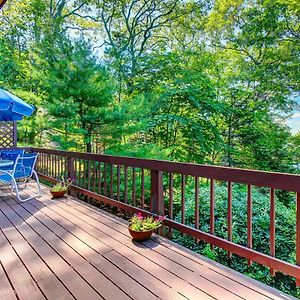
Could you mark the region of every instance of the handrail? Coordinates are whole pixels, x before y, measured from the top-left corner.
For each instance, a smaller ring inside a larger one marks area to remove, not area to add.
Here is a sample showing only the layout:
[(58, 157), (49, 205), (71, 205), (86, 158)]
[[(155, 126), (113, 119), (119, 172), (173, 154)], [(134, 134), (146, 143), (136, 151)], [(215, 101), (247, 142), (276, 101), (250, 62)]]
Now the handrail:
[(237, 168), (218, 166), (196, 164), (176, 162), (160, 160), (135, 158), (128, 157), (97, 154), (75, 152), (40, 148), (32, 148), (32, 151), (48, 154), (53, 154), (70, 158), (84, 159), (94, 161), (99, 161), (111, 164), (142, 168), (171, 173), (179, 173), (185, 175), (195, 176), (199, 177), (212, 178), (216, 180), (229, 181), (240, 183), (267, 187), (295, 192), (300, 192), (300, 175), (275, 172), (270, 172)]
[[(164, 221), (164, 225), (204, 241), (228, 251), (228, 255), (236, 254), (249, 260), (250, 265), (254, 261), (270, 268), (271, 276), (277, 270), (296, 278), (297, 286), (300, 286), (300, 179), (299, 175), (251, 170), (166, 161), (84, 153), (38, 148), (27, 148), (27, 150), (40, 153), (38, 168), (39, 175), (44, 179), (55, 182), (62, 174), (75, 179), (74, 184), (70, 187), (73, 191), (101, 202), (132, 212), (141, 212), (145, 214), (160, 215), (168, 213), (168, 218)], [(275, 251), (275, 219), (276, 215), (275, 206), (276, 197), (275, 190), (283, 190), (296, 193), (296, 264), (292, 264), (283, 260), (276, 258)], [(270, 189), (270, 254), (268, 255), (252, 249), (252, 186), (264, 187)], [(247, 246), (237, 244), (232, 241), (232, 183), (239, 183), (247, 185)], [(228, 193), (227, 231), (228, 235), (227, 239), (216, 236), (214, 228), (215, 224), (215, 180), (226, 182)], [(199, 230), (199, 178), (205, 178), (209, 180), (210, 190), (210, 233)], [(186, 178), (192, 176), (195, 183), (195, 228), (185, 225), (185, 194)], [(181, 189), (181, 224), (173, 219), (173, 195), (174, 185), (173, 181), (175, 174), (180, 181), (179, 185)], [(137, 204), (137, 176), (141, 183), (139, 187), (140, 197)], [(163, 179), (164, 175), (168, 175), (168, 187)], [(164, 200), (168, 193), (168, 208)], [(121, 176), (124, 180), (121, 194)], [(146, 178), (150, 179), (146, 187)], [(131, 197), (127, 195), (131, 192)]]

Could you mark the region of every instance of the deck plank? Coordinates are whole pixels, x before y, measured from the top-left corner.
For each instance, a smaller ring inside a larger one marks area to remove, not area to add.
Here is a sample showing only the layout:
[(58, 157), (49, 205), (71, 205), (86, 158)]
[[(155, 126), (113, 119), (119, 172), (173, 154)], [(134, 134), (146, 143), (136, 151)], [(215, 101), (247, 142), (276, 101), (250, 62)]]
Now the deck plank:
[(1, 264), (0, 265), (0, 299), (5, 300), (16, 300), (17, 298), (15, 293), (14, 290), (9, 282), (9, 281)]
[[(206, 279), (213, 280), (224, 287), (228, 286), (232, 292), (236, 291), (241, 297), (248, 299), (263, 299), (268, 298), (277, 300), (290, 298), (291, 299), (296, 299), (277, 290), (245, 276), (233, 270), (219, 264), (204, 257), (201, 257), (197, 254), (183, 247), (165, 239), (157, 236), (158, 237), (142, 244), (145, 245), (157, 252), (161, 252), (163, 248), (167, 248), (168, 251), (163, 250), (163, 255), (168, 258), (187, 267), (191, 270), (198, 272), (203, 268), (203, 271), (198, 275), (201, 276), (204, 271)], [(114, 229), (122, 233), (130, 238), (127, 228), (127, 222), (102, 210), (100, 212), (89, 205), (75, 199), (74, 204), (69, 201), (64, 203), (86, 214), (99, 222), (102, 222), (101, 215), (110, 220), (109, 224), (113, 226)], [(87, 212), (86, 209), (90, 209)]]
[(192, 285), (186, 281), (167, 270), (161, 267), (159, 263), (157, 264), (137, 252), (138, 248), (134, 245), (132, 245), (135, 250), (131, 249), (105, 232), (112, 230), (108, 227), (103, 225), (97, 224), (98, 227), (103, 227), (101, 231), (100, 228), (96, 228), (90, 225), (79, 217), (71, 214), (65, 210), (59, 207), (59, 205), (64, 204), (59, 201), (49, 201), (49, 199), (40, 198), (41, 203), (42, 202), (54, 211), (63, 216), (69, 221), (73, 222), (75, 224), (79, 227), (86, 230), (95, 237), (100, 239), (102, 241), (107, 243), (113, 247), (116, 251), (120, 252), (123, 256), (128, 258), (134, 263), (143, 267), (147, 271), (153, 274), (154, 276), (185, 296), (185, 297), (193, 299), (213, 299), (212, 297), (203, 291), (199, 288)]
[[(120, 293), (112, 283), (112, 282), (131, 297), (136, 300), (143, 293), (143, 299), (158, 299), (158, 297), (151, 293), (137, 282), (118, 268), (112, 263), (97, 252), (86, 243), (83, 241), (76, 238), (77, 230), (73, 233), (69, 232), (62, 226), (58, 227), (55, 221), (37, 209), (29, 203), (25, 203), (21, 205), (28, 211), (34, 215), (40, 222), (46, 226), (56, 234), (65, 236), (63, 241), (66, 243), (106, 276), (109, 280), (102, 278), (103, 282), (102, 283), (98, 282), (99, 285), (107, 289), (111, 292), (105, 295), (103, 294), (104, 297), (121, 297), (125, 300), (125, 295)], [(63, 225), (63, 219), (59, 217), (58, 221)], [(111, 250), (108, 246), (104, 254)], [(99, 275), (97, 279), (99, 282)]]
[[(121, 241), (128, 246), (135, 248), (136, 251), (141, 252), (148, 257), (150, 257), (150, 260), (155, 262), (159, 265), (165, 267), (163, 268), (169, 271), (183, 280), (188, 282), (192, 285), (197, 287), (201, 287), (202, 291), (214, 297), (221, 299), (240, 299), (242, 298), (233, 293), (228, 289), (227, 290), (217, 285), (213, 282), (208, 280), (204, 277), (197, 276), (192, 272), (184, 267), (164, 258), (154, 251), (150, 251), (150, 249), (141, 245), (142, 249), (137, 247), (133, 245), (129, 237), (121, 235), (117, 232), (113, 232), (109, 235), (113, 236), (117, 236), (118, 241)], [(96, 223), (96, 220), (91, 220), (88, 216), (84, 216), (83, 223), (79, 224), (77, 220), (74, 219), (78, 226), (87, 226), (94, 222), (94, 227), (100, 227), (99, 225), (103, 223)], [(251, 289), (248, 295), (248, 299), (253, 299), (254, 295), (257, 299), (260, 296), (261, 299), (268, 299), (256, 293), (251, 293)], [(73, 213), (72, 208), (73, 203), (68, 207), (64, 207), (69, 213)], [(61, 201), (55, 204), (61, 207), (63, 204)], [(105, 232), (112, 229), (105, 227)], [(68, 219), (72, 218), (72, 216), (68, 215)], [(61, 211), (62, 215), (65, 212)], [(115, 248), (120, 249), (120, 246)], [(127, 236), (127, 228), (126, 230), (126, 234)], [(90, 227), (89, 231), (92, 229)]]
[[(9, 241), (15, 251), (29, 271), (44, 294), (48, 299), (74, 299), (74, 298), (51, 271), (45, 263), (41, 259), (37, 254), (29, 245), (25, 239), (20, 234), (15, 227), (11, 226), (7, 227), (7, 226), (2, 229), (3, 233)], [(0, 218), (2, 221), (5, 217), (1, 211), (0, 214)]]
[[(6, 206), (2, 203), (0, 208), (7, 218), (11, 220), (19, 231), (26, 239), (28, 242), (36, 251), (48, 264), (49, 266), (58, 277), (72, 293), (77, 299), (81, 299), (85, 300), (90, 299), (103, 299), (95, 291), (71, 266), (56, 252), (45, 241), (41, 236), (37, 235), (37, 233), (20, 218), (16, 212), (14, 212), (7, 204)], [(83, 266), (79, 264), (78, 269), (82, 270), (85, 276), (87, 275)], [(20, 207), (20, 205), (15, 205), (16, 208)], [(54, 242), (52, 246), (57, 246)]]
[[(150, 299), (209, 299), (231, 300), (248, 299), (262, 300), (273, 299), (295, 299), (225, 267), (158, 236), (143, 243), (133, 243), (127, 229), (127, 222), (104, 211), (83, 203), (79, 200), (70, 196), (62, 200), (51, 200), (47, 186), (42, 186), (42, 197), (19, 204), (13, 196), (0, 196), (0, 287), (0, 299), (49, 299), (85, 299)], [(31, 184), (28, 189), (23, 191), (24, 195), (30, 193)], [(20, 274), (25, 276), (25, 285), (21, 278)]]
[(0, 231), (1, 258), (1, 262), (17, 294), (19, 299), (29, 299), (38, 300), (45, 299), (44, 295), (40, 292), (39, 288), (30, 275), (18, 257), (14, 250), (8, 242), (2, 232)]

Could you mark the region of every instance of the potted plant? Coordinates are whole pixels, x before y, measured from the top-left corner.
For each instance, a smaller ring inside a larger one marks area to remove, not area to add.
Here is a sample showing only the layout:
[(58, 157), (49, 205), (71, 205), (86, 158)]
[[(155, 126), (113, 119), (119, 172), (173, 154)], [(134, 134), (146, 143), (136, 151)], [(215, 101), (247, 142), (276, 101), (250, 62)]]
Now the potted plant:
[(69, 188), (73, 181), (70, 179), (69, 179), (66, 181), (62, 176), (62, 181), (55, 184), (50, 190), (50, 192), (53, 198), (58, 198), (63, 197), (65, 193)]
[(137, 213), (139, 214), (135, 214), (130, 220), (130, 223), (128, 227), (130, 235), (132, 236), (133, 240), (138, 241), (142, 241), (146, 240), (150, 238), (154, 230), (158, 228), (162, 225), (164, 218), (165, 217), (160, 216), (159, 218), (147, 217), (143, 217), (141, 213)]

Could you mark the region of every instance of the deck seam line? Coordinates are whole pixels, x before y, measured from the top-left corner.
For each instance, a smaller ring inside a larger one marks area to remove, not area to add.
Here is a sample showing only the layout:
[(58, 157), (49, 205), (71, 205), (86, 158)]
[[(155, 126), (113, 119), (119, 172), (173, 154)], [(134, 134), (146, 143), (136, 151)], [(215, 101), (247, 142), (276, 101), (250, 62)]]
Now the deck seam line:
[[(188, 284), (213, 298), (215, 298), (207, 292), (208, 291), (203, 290), (197, 286), (183, 278), (178, 276), (176, 273), (174, 273), (170, 270), (162, 266), (160, 266), (160, 267), (169, 272), (178, 278), (184, 281)], [(157, 263), (150, 258), (139, 252), (129, 247), (128, 246), (128, 245), (123, 243), (112, 237), (112, 238), (121, 243), (125, 246), (139, 254), (146, 258), (155, 264), (158, 265)], [(202, 276), (204, 279), (209, 281), (216, 286), (217, 286), (242, 299), (246, 299), (245, 298), (230, 291), (214, 282), (213, 282)], [(103, 233), (106, 234), (106, 233), (88, 222), (89, 226), (90, 226)], [(63, 208), (55, 203), (54, 204), (57, 206), (61, 209), (74, 216), (77, 216), (72, 213), (67, 211)], [(108, 225), (90, 216), (88, 217), (90, 217), (96, 221), (104, 225), (109, 227)], [(98, 239), (98, 238), (87, 231), (78, 225), (77, 225), (73, 223), (75, 225), (79, 227), (94, 237)], [(113, 230), (123, 235), (127, 238), (128, 236), (120, 232), (115, 229), (110, 227)], [(78, 211), (77, 209), (70, 205), (66, 203), (63, 203), (66, 205), (77, 210)], [(157, 253), (159, 252), (157, 252), (148, 247), (146, 248)], [(79, 218), (82, 221), (87, 222), (80, 218)], [(188, 270), (192, 272), (191, 270), (185, 267)], [(85, 215), (88, 216), (85, 213), (81, 212)], [(51, 209), (49, 205), (47, 207)], [(56, 213), (60, 215), (60, 214), (54, 211)], [(51, 200), (50, 204), (51, 203), (53, 203)], [(65, 217), (61, 215), (61, 216), (65, 218)], [(120, 254), (123, 256), (122, 254), (118, 252)], [(151, 275), (153, 274), (148, 273)], [(48, 201), (50, 200), (45, 200)]]
[[(26, 220), (25, 220), (14, 210), (17, 215), (35, 232), (40, 238), (44, 240), (44, 242), (48, 244), (52, 249), (56, 253), (68, 264), (70, 268), (74, 270), (78, 275), (79, 276), (96, 292), (100, 297), (104, 299), (104, 298), (99, 292), (95, 290), (93, 286), (90, 285), (78, 271), (61, 256), (42, 236), (36, 232), (36, 230), (31, 227), (27, 222)], [(76, 298), (76, 297), (66, 288), (71, 294), (74, 298), (75, 300)], [(11, 206), (6, 203), (12, 210), (13, 208)], [(49, 269), (53, 272), (51, 268), (47, 265)], [(29, 245), (32, 247), (30, 243)], [(14, 201), (16, 200), (14, 199), (13, 199)], [(21, 233), (20, 234), (23, 236)], [(55, 272), (54, 274), (56, 275)], [(51, 300), (53, 299), (48, 299)]]
[[(13, 283), (11, 281), (10, 277), (9, 277), (7, 272), (1, 260), (0, 261), (0, 268), (1, 266), (7, 279), (12, 289), (14, 294), (18, 300), (20, 300), (20, 298), (15, 288), (14, 287)], [(1, 227), (0, 230), (2, 231)]]
[[(158, 280), (164, 284), (168, 287), (172, 289), (176, 292), (180, 293), (172, 288), (174, 287), (168, 285), (168, 284), (156, 277), (152, 274), (138, 265), (134, 262), (129, 259), (119, 252), (118, 253), (115, 249), (111, 249), (101, 254), (95, 250), (87, 244), (90, 248), (97, 252), (98, 254), (103, 256), (106, 260), (113, 264), (124, 273), (130, 277), (135, 281), (137, 282), (146, 289), (148, 290), (154, 295), (158, 297), (154, 292), (150, 290), (139, 282), (138, 281), (137, 279), (133, 278), (130, 274), (126, 273), (104, 256), (104, 254), (109, 253), (107, 252), (115, 251), (120, 255), (125, 258), (133, 264), (138, 267), (142, 270)], [(51, 210), (56, 214), (65, 219), (69, 222), (76, 226), (77, 226), (82, 230), (94, 238), (101, 242), (107, 246), (109, 246), (109, 245), (103, 242), (96, 236), (87, 231), (81, 227), (70, 221), (65, 218), (64, 216), (57, 212), (53, 210), (48, 206), (41, 203), (42, 204), (47, 208)], [(146, 257), (147, 259), (151, 261), (157, 265), (157, 264), (148, 258)], [(120, 290), (121, 288), (113, 282)], [(100, 231), (104, 234), (106, 233), (100, 230), (98, 231)], [(55, 220), (51, 219), (58, 224)], [(121, 243), (122, 244), (127, 247), (125, 244)], [(115, 239), (115, 240), (119, 242), (119, 241)], [(139, 253), (135, 251), (135, 252), (139, 254)], [(183, 295), (185, 298), (187, 297)], [(30, 204), (34, 205), (31, 203), (30, 203)], [(184, 280), (181, 278), (180, 278), (180, 279)], [(109, 278), (108, 279), (111, 281)]]
[[(210, 267), (208, 267), (210, 270), (218, 274), (227, 278), (227, 279), (232, 281), (248, 289), (252, 290), (252, 291), (270, 299), (275, 299), (253, 288), (245, 285), (245, 284), (238, 281), (233, 278), (218, 271)], [(93, 206), (90, 204), (72, 197), (73, 198), (69, 199), (77, 203), (90, 209), (91, 210), (93, 210)], [(100, 214), (105, 218), (112, 221), (116, 218), (117, 219), (118, 217), (114, 215), (112, 216), (107, 216), (107, 215), (106, 211), (102, 212), (103, 211), (99, 212), (100, 208), (96, 207), (96, 211)], [(179, 265), (183, 266), (183, 265), (167, 257), (154, 249), (153, 251), (162, 255)], [(186, 257), (191, 261), (196, 263), (203, 267), (207, 267), (205, 265), (198, 262), (194, 260), (189, 257)], [(159, 243), (159, 244), (172, 251), (178, 254), (180, 254), (180, 253), (164, 245)], [(230, 291), (225, 288), (221, 286), (221, 288), (222, 288), (234, 294), (243, 299), (245, 299), (239, 295), (235, 294), (234, 292)], [(119, 221), (118, 224), (123, 227), (126, 228), (124, 223)], [(102, 223), (102, 222), (93, 217), (86, 214), (86, 215), (99, 222)], [(200, 276), (208, 280), (217, 285), (219, 285), (218, 284), (198, 274)], [(277, 297), (282, 297), (286, 295), (284, 295), (277, 295)], [(143, 243), (142, 244), (144, 245), (148, 248), (152, 250), (152, 249)], [(157, 241), (153, 239), (150, 239), (153, 241), (157, 243)], [(66, 203), (65, 204), (70, 206), (71, 207), (72, 206)], [(126, 235), (122, 233), (122, 234), (126, 236)], [(188, 269), (188, 268), (184, 266), (184, 267)], [(75, 209), (77, 208), (72, 207)], [(79, 211), (81, 210), (76, 209)], [(251, 279), (253, 278), (248, 278)]]
[[(32, 279), (36, 284), (38, 288), (46, 300), (47, 299), (48, 299), (42, 290), (36, 279), (35, 281), (35, 279), (27, 267), (24, 262), (21, 258), (16, 250), (9, 240), (7, 236), (1, 227), (0, 229), (3, 235), (9, 244), (11, 248), (12, 248), (19, 260), (25, 268), (28, 273)], [(27, 242), (23, 235), (21, 234), (12, 222), (8, 219), (6, 215), (2, 210), (0, 207), (0, 209), (1, 213), (5, 216), (14, 227), (21, 235), (25, 240)], [(5, 270), (4, 267), (3, 269)]]
[[(116, 266), (120, 271), (124, 273), (131, 278), (140, 285), (149, 291), (149, 292), (157, 297), (159, 297), (159, 296), (153, 293), (154, 292), (148, 289), (148, 288), (144, 286), (134, 278), (132, 277), (127, 273), (122, 270), (116, 265), (107, 259), (104, 255), (112, 251), (114, 251), (114, 249), (110, 249), (102, 253), (99, 253), (88, 244), (72, 233), (68, 230), (64, 228), (55, 220), (50, 217), (42, 211), (39, 211), (42, 213), (47, 217), (49, 218), (58, 225), (60, 226), (69, 233), (73, 235), (76, 239), (80, 240), (83, 243), (88, 247), (94, 251), (99, 255), (100, 255), (106, 260)], [(132, 299), (132, 297), (119, 286), (96, 266), (91, 262), (88, 260), (78, 252), (70, 245), (66, 243), (70, 248), (79, 255), (88, 263), (111, 282), (124, 293), (130, 298)], [(57, 234), (39, 219), (35, 218), (46, 227), (54, 234), (59, 238), (65, 243)], [(34, 208), (39, 209), (30, 202), (29, 204), (33, 206)], [(23, 208), (30, 213), (26, 208), (22, 205)]]

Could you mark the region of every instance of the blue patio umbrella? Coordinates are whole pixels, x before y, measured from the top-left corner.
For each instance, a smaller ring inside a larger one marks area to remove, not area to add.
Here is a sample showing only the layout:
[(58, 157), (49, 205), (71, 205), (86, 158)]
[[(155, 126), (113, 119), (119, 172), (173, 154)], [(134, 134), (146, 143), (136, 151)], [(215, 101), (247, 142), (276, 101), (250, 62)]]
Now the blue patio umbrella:
[(28, 104), (16, 96), (2, 89), (0, 89), (0, 121), (13, 121), (22, 120), (23, 116), (30, 116), (33, 112), (35, 110), (34, 106)]

